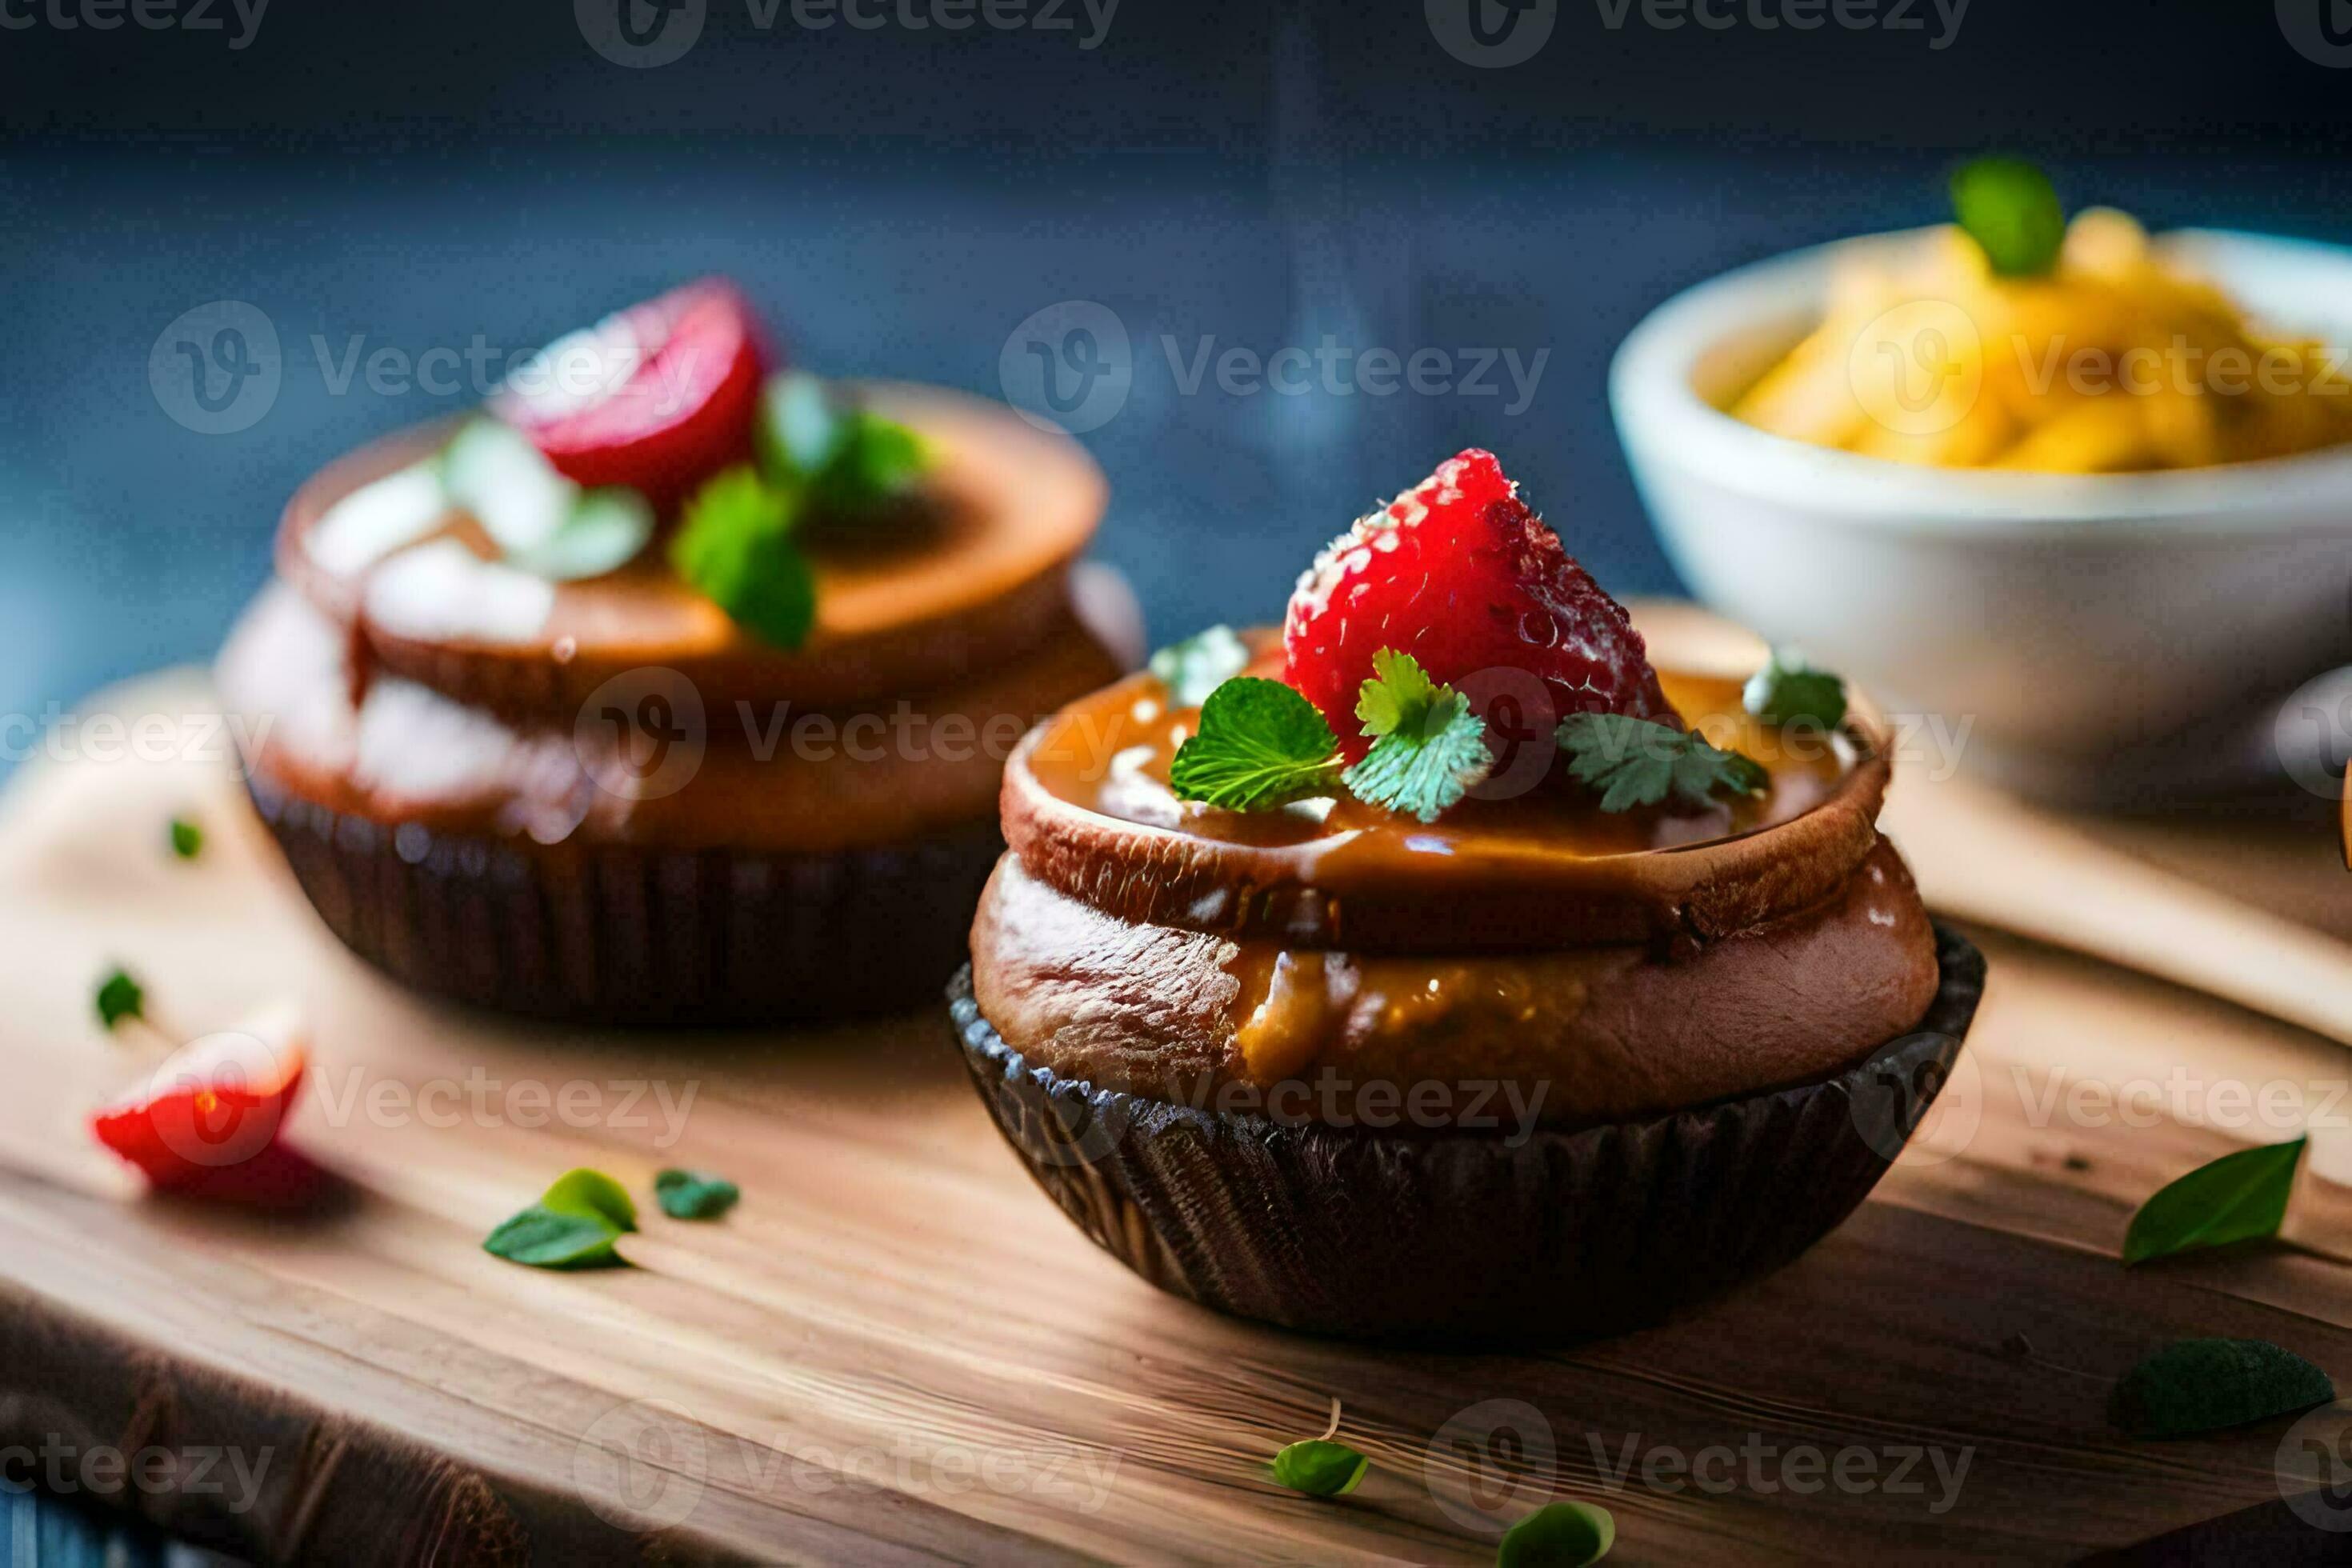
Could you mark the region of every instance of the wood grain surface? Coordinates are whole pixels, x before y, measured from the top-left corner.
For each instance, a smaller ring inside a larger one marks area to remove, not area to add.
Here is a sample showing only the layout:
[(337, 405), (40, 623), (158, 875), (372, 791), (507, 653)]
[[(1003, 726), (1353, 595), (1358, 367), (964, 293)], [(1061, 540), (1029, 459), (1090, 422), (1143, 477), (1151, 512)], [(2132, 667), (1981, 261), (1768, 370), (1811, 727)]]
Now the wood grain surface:
[[(2202, 1159), (2314, 1122), (2317, 1174), (2352, 1177), (2343, 1050), (2321, 1037), (2097, 961), (1978, 929), (1993, 977), (1962, 1072), (1876, 1198), (1800, 1263), (1697, 1318), (1612, 1342), (1514, 1357), (1376, 1352), (1253, 1328), (1158, 1294), (1095, 1250), (1034, 1190), (984, 1119), (933, 1009), (855, 1030), (664, 1037), (522, 1026), (420, 1001), (339, 950), (285, 881), (218, 754), (101, 761), (91, 737), (22, 771), (0, 812), (0, 1038), (12, 1075), (0, 1101), (0, 1444), (168, 1453), (221, 1450), (213, 1486), (119, 1487), (98, 1500), (267, 1562), (1487, 1562), (1507, 1522), (1554, 1495), (1605, 1503), (1627, 1563), (1935, 1554), (1938, 1561), (2068, 1560), (2310, 1489), (2314, 1464), (2284, 1421), (2207, 1439), (2136, 1443), (2108, 1429), (2102, 1408), (2116, 1375), (2168, 1339), (2220, 1333), (2273, 1339), (2352, 1381), (2352, 1297), (2340, 1264), (2273, 1247), (2123, 1269), (2120, 1234), (2137, 1199)], [(289, 1218), (151, 1199), (81, 1129), (87, 1109), (134, 1080), (161, 1047), (103, 1035), (89, 1007), (92, 981), (116, 961), (142, 974), (160, 1022), (193, 1036), (277, 995), (300, 996), (316, 1022), (312, 1075), (289, 1137), (341, 1177), (335, 1202)], [(647, 1219), (625, 1271), (542, 1274), (485, 1256), (481, 1235), (573, 1164), (597, 1164), (642, 1192), (663, 1164), (709, 1166), (742, 1184), (742, 1206), (717, 1225)], [(2348, 925), (2331, 839), (2289, 822), (2273, 850), (2213, 853), (2158, 827), (2117, 829), (2107, 847), (2300, 919)], [(1316, 1502), (1275, 1487), (1261, 1468), (1276, 1446), (1323, 1431), (1333, 1402), (1375, 1469), (1353, 1497)], [(121, 715), (202, 713), (202, 682), (176, 676), (104, 694), (93, 707)], [(2315, 1184), (2296, 1222), (2352, 1249), (2341, 1195)], [(184, 864), (163, 847), (173, 814), (204, 823), (206, 851)], [(2335, 1441), (2347, 1423), (2332, 1411), (2296, 1429)]]

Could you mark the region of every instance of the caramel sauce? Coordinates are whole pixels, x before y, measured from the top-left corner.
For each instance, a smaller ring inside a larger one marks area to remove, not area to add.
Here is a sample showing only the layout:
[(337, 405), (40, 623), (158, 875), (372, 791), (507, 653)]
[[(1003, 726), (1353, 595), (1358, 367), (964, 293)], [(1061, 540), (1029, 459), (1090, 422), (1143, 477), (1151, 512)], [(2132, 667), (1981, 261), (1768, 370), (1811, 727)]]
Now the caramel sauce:
[[(1173, 754), (1197, 726), (1198, 710), (1171, 708), (1165, 685), (1148, 673), (1131, 678), (1063, 710), (1040, 737), (1029, 764), (1040, 785), (1062, 802), (1115, 819), (1238, 845), (1315, 848), (1319, 873), (1335, 882), (1356, 871), (1402, 875), (1445, 861), (1489, 863), (1536, 857), (1587, 859), (1676, 849), (1747, 835), (1796, 818), (1830, 798), (1857, 760), (1852, 740), (1764, 725), (1743, 711), (1740, 681), (1717, 676), (1661, 670), (1661, 685), (1685, 721), (1715, 744), (1739, 751), (1766, 767), (1769, 782), (1762, 794), (1696, 808), (1677, 803), (1613, 814), (1602, 812), (1591, 791), (1542, 782), (1545, 758), (1507, 752), (1493, 778), (1432, 825), (1349, 798), (1299, 803), (1276, 810), (1240, 814), (1177, 800), (1167, 781)], [(1279, 651), (1263, 653), (1247, 673), (1278, 677)]]

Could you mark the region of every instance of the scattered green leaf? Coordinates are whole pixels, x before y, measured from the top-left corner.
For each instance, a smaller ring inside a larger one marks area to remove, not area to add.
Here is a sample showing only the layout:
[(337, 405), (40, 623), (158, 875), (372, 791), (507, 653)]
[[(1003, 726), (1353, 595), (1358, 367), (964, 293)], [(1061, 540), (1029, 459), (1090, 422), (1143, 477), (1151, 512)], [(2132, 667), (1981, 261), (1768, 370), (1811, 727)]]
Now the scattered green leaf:
[(1580, 1501), (1567, 1500), (1549, 1503), (1517, 1521), (1505, 1533), (1496, 1554), (1497, 1568), (1579, 1568), (1603, 1559), (1613, 1546), (1616, 1532), (1613, 1516), (1606, 1508)]
[(788, 648), (800, 647), (814, 621), (814, 577), (794, 538), (798, 507), (792, 493), (765, 482), (749, 465), (738, 465), (709, 479), (686, 507), (683, 524), (670, 546), (670, 562), (682, 578), (748, 630), (772, 645)]
[(1369, 1458), (1347, 1445), (1324, 1439), (1311, 1439), (1289, 1444), (1277, 1452), (1271, 1465), (1276, 1482), (1307, 1495), (1319, 1498), (1349, 1495), (1359, 1486), (1369, 1469)]
[(2220, 1431), (2331, 1403), (2336, 1396), (2332, 1382), (2319, 1367), (2284, 1348), (2263, 1341), (2217, 1338), (2183, 1341), (2166, 1347), (2138, 1363), (2119, 1381), (2110, 1398), (2108, 1415), (2115, 1426), (2136, 1437), (2179, 1437)]
[(1337, 795), (1341, 786), (1337, 739), (1316, 707), (1297, 690), (1276, 680), (1238, 676), (1219, 685), (1202, 705), (1198, 731), (1181, 746), (1171, 765), (1171, 785), (1177, 797), (1233, 810), (1264, 809), (1300, 799)]
[(173, 817), (169, 824), (169, 845), (173, 855), (182, 859), (194, 859), (201, 853), (204, 841), (203, 830), (197, 823), (184, 817)]
[(2203, 1165), (2161, 1188), (2135, 1213), (2126, 1233), (2122, 1258), (2127, 1266), (2186, 1251), (2276, 1235), (2283, 1223), (2294, 1176), (2308, 1139), (2299, 1138), (2287, 1142), (2241, 1150)]
[(105, 975), (96, 989), (94, 999), (96, 1009), (104, 1027), (111, 1031), (124, 1017), (144, 1019), (144, 993), (142, 985), (125, 969), (117, 967)]
[(655, 1180), (655, 1189), (661, 1209), (671, 1217), (685, 1220), (717, 1219), (736, 1205), (741, 1195), (736, 1184), (714, 1174), (672, 1168), (660, 1171)]
[(1775, 649), (1767, 664), (1751, 676), (1743, 691), (1743, 702), (1747, 711), (1766, 722), (1784, 726), (1805, 723), (1834, 731), (1846, 715), (1848, 704), (1845, 684), (1840, 676), (1811, 667), (1791, 650)]
[(1712, 804), (1717, 791), (1749, 795), (1764, 789), (1769, 776), (1759, 763), (1738, 753), (1715, 747), (1695, 731), (1685, 733), (1668, 725), (1616, 714), (1573, 714), (1557, 729), (1558, 743), (1570, 754), (1571, 776), (1601, 792), (1601, 809), (1613, 813), (1659, 804), (1672, 795), (1687, 803), (1702, 806)]
[(917, 486), (929, 460), (920, 438), (910, 429), (845, 399), (839, 387), (805, 372), (786, 372), (772, 378), (763, 391), (755, 439), (761, 467), (770, 481), (805, 494), (814, 516), (827, 521), (857, 517), (906, 496)]
[(482, 1247), (492, 1255), (512, 1262), (542, 1268), (569, 1269), (618, 1266), (622, 1261), (613, 1248), (620, 1231), (603, 1216), (558, 1211), (535, 1204), (501, 1223), (485, 1238)]
[(1449, 686), (1434, 683), (1412, 655), (1384, 648), (1373, 656), (1374, 677), (1362, 683), (1356, 710), (1364, 735), (1378, 738), (1364, 758), (1345, 773), (1344, 783), (1358, 798), (1430, 823), (1490, 773), (1495, 760), (1486, 743), (1486, 726), (1461, 694)]
[(637, 1230), (635, 1207), (625, 1188), (612, 1177), (592, 1169), (577, 1168), (556, 1179), (541, 1197), (540, 1205), (554, 1212), (602, 1219), (619, 1232)]
[(1150, 657), (1149, 670), (1167, 688), (1171, 703), (1179, 708), (1198, 708), (1216, 688), (1241, 672), (1250, 661), (1250, 652), (1240, 637), (1226, 625), (1213, 625), (1188, 638), (1158, 650)]
[(2028, 161), (2004, 157), (1984, 157), (1963, 165), (1950, 178), (1950, 195), (1958, 225), (1981, 246), (1996, 276), (2015, 277), (2046, 276), (2055, 267), (2065, 237), (2066, 221), (2063, 205), (2044, 172)]

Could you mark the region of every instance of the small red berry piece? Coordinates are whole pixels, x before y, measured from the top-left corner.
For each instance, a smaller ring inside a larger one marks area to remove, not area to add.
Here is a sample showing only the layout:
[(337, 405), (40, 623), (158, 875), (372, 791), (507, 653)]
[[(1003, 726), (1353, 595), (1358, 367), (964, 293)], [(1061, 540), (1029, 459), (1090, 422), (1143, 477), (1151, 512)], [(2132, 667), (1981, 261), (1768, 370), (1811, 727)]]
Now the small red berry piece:
[[(1626, 613), (1565, 551), (1557, 535), (1522, 502), (1492, 453), (1473, 447), (1440, 465), (1428, 479), (1356, 523), (1320, 554), (1290, 599), (1284, 631), (1287, 681), (1318, 705), (1353, 759), (1368, 749), (1354, 708), (1376, 652), (1387, 647), (1412, 654), (1435, 681), (1461, 686), (1490, 721), (1515, 731), (1549, 726), (1576, 712), (1612, 712), (1679, 724)], [(1525, 700), (1500, 712), (1512, 683), (1496, 673), (1523, 671), (1538, 679), (1553, 711), (1529, 714)]]
[(496, 402), (495, 412), (526, 434), (559, 471), (584, 487), (624, 486), (642, 491), (660, 512), (672, 510), (702, 479), (750, 456), (762, 374), (759, 326), (739, 291), (722, 279), (703, 279), (619, 312), (593, 328), (565, 337), (518, 367)]
[[(131, 1091), (91, 1114), (90, 1128), (98, 1140), (137, 1168), (160, 1190), (231, 1193), (239, 1187), (238, 1169), (272, 1151), (305, 1075), (308, 1051), (299, 1012), (283, 1005), (256, 1015), (233, 1029), (196, 1040), (176, 1051)], [(279, 1173), (282, 1164), (273, 1161), (266, 1169)]]

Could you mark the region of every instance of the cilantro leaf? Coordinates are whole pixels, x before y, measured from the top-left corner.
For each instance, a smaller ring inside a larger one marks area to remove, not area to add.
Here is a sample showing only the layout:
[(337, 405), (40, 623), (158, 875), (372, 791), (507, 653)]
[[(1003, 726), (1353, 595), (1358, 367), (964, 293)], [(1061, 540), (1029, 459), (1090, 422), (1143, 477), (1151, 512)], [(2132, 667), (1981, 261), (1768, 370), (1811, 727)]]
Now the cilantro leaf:
[(654, 1184), (658, 1203), (665, 1213), (674, 1218), (688, 1220), (713, 1219), (724, 1214), (740, 1199), (738, 1184), (711, 1173), (672, 1168), (658, 1172)]
[(2297, 1170), (2307, 1143), (2307, 1135), (2283, 1143), (2245, 1148), (2212, 1161), (2167, 1184), (2138, 1208), (2129, 1224), (2122, 1252), (2126, 1266), (2189, 1250), (2275, 1236), (2284, 1222)]
[(202, 852), (205, 836), (200, 825), (186, 817), (173, 817), (169, 823), (169, 845), (173, 855), (182, 859), (194, 859)]
[(738, 465), (709, 479), (688, 504), (681, 529), (670, 545), (670, 561), (681, 578), (715, 603), (745, 629), (777, 647), (799, 647), (814, 622), (815, 596), (814, 573), (793, 538), (799, 510), (793, 493), (767, 484), (749, 465)]
[(2064, 242), (2066, 221), (2063, 207), (2046, 174), (2037, 165), (2016, 158), (1983, 157), (1961, 166), (1950, 178), (1950, 195), (1958, 225), (1981, 246), (1997, 277), (2045, 276), (2054, 268)]
[(929, 460), (920, 438), (911, 429), (845, 400), (837, 388), (805, 372), (787, 372), (772, 378), (763, 391), (754, 440), (761, 468), (773, 482), (805, 491), (814, 514), (827, 520), (859, 516), (901, 498), (915, 488)]
[(1845, 683), (1839, 676), (1811, 667), (1793, 650), (1775, 649), (1767, 663), (1751, 677), (1743, 689), (1743, 704), (1748, 713), (1775, 725), (1811, 724), (1832, 731), (1843, 721), (1848, 705)]
[(1274, 1480), (1285, 1487), (1312, 1497), (1345, 1496), (1356, 1489), (1369, 1470), (1369, 1458), (1348, 1445), (1324, 1439), (1310, 1439), (1288, 1444), (1277, 1452), (1270, 1466)]
[(95, 1006), (104, 1027), (111, 1031), (125, 1017), (143, 1019), (144, 988), (127, 970), (117, 967), (105, 975), (94, 994)]
[(1267, 808), (1300, 799), (1336, 795), (1341, 785), (1337, 739), (1316, 707), (1297, 690), (1276, 680), (1238, 676), (1219, 685), (1202, 703), (1198, 731), (1182, 743), (1171, 765), (1170, 783), (1178, 798), (1242, 811)]
[(1229, 626), (1220, 624), (1206, 628), (1194, 636), (1154, 652), (1150, 661), (1150, 672), (1168, 688), (1171, 703), (1180, 708), (1199, 707), (1216, 688), (1241, 672), (1250, 659), (1249, 649)]
[(532, 1267), (554, 1269), (574, 1269), (619, 1266), (622, 1262), (613, 1247), (620, 1233), (608, 1220), (596, 1215), (564, 1213), (535, 1204), (501, 1223), (482, 1241), (484, 1250), (506, 1260)]
[(1717, 789), (1737, 795), (1756, 795), (1767, 785), (1769, 774), (1750, 758), (1713, 746), (1695, 731), (1686, 733), (1664, 724), (1618, 714), (1589, 713), (1571, 715), (1557, 731), (1558, 742), (1570, 755), (1570, 774), (1601, 792), (1601, 809), (1613, 813), (1662, 803), (1671, 795), (1696, 806), (1710, 805)]
[(1549, 1503), (1511, 1526), (1499, 1543), (1496, 1561), (1498, 1568), (1536, 1568), (1539, 1565), (1583, 1565), (1598, 1562), (1612, 1550), (1616, 1533), (1613, 1514), (1598, 1505), (1570, 1500)]
[(1374, 656), (1375, 677), (1362, 683), (1356, 710), (1365, 735), (1378, 738), (1365, 757), (1343, 775), (1348, 788), (1360, 799), (1430, 823), (1490, 773), (1495, 760), (1486, 743), (1485, 724), (1470, 709), (1467, 700), (1449, 686), (1435, 684), (1412, 655), (1383, 648)]
[(637, 1230), (635, 1205), (625, 1190), (614, 1178), (592, 1169), (577, 1168), (558, 1178), (541, 1196), (540, 1205), (555, 1212), (604, 1219), (618, 1231)]

